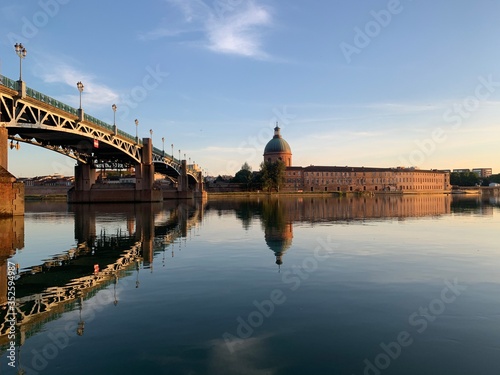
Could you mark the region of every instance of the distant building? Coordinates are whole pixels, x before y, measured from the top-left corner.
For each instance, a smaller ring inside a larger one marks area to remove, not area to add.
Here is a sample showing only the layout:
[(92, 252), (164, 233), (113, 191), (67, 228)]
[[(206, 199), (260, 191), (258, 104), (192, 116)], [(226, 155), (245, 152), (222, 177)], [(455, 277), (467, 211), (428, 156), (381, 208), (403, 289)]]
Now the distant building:
[(470, 169), (454, 169), (453, 172), (456, 173), (467, 173), (471, 172)]
[(31, 178), (20, 178), (19, 181), (23, 182), (27, 186), (64, 186), (69, 187), (74, 184), (74, 176), (67, 177), (57, 174), (54, 175), (46, 176), (38, 176)]
[(471, 170), (473, 171), (471, 172), (475, 173), (478, 177), (482, 178), (486, 178), (491, 176), (492, 174), (492, 168), (475, 168)]
[(290, 146), (282, 137), (280, 133), (280, 128), (276, 126), (274, 136), (265, 147), (264, 154), (264, 161), (272, 161), (281, 160), (286, 164), (284, 191), (339, 192), (388, 192), (421, 193), (438, 193), (447, 191), (451, 189), (449, 172), (434, 170), (422, 170), (415, 168), (407, 168), (399, 167), (391, 168), (320, 166), (311, 166), (305, 167), (291, 166), (292, 154)]

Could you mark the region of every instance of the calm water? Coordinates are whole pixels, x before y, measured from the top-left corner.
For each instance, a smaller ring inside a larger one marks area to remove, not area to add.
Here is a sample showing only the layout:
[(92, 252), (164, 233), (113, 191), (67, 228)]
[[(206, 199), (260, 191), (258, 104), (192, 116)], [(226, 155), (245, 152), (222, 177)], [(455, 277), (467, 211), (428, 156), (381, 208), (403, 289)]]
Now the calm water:
[[(462, 198), (457, 200), (446, 195), (375, 198), (324, 198), (231, 200), (155, 205), (73, 206), (40, 202), (27, 205), (24, 220), (2, 222), (2, 283), (6, 278), (6, 259), (20, 265), (16, 283), (17, 311), (15, 369), (9, 366), (7, 336), (1, 336), (2, 349), (0, 373), (11, 374), (23, 369), (28, 374), (346, 374), (497, 374), (500, 352), (500, 253), (499, 248), (500, 206), (497, 199)], [(2, 305), (2, 323), (6, 318), (6, 305)]]

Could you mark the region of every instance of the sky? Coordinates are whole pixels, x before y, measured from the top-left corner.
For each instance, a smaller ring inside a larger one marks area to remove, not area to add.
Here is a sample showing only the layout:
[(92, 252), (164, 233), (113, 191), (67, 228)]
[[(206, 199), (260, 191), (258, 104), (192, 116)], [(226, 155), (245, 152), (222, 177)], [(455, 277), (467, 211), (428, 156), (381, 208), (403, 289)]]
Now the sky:
[[(19, 76), (19, 59), (14, 50), (14, 43), (22, 42), (28, 52), (22, 63), (22, 74), (27, 86), (75, 107), (79, 105), (78, 81), (83, 82), (82, 105), (86, 113), (113, 124), (112, 104), (117, 104), (116, 121), (118, 128), (135, 136), (137, 120), (139, 137), (149, 137), (152, 129), (154, 146), (199, 165), (207, 175), (234, 175), (245, 162), (258, 171), (266, 143), (272, 138), (274, 125), (278, 122), (283, 137), (291, 146), (294, 166), (318, 165), (379, 167), (414, 166), (424, 169), (493, 168), (493, 173), (500, 173), (500, 51), (498, 47), (500, 2), (493, 0), (370, 0), (148, 0), (142, 1), (63, 0), (5, 1), (0, 4), (0, 74), (17, 80)], [(22, 144), (20, 149), (9, 150), (9, 171), (19, 178), (57, 173), (73, 175), (74, 160), (35, 146)]]

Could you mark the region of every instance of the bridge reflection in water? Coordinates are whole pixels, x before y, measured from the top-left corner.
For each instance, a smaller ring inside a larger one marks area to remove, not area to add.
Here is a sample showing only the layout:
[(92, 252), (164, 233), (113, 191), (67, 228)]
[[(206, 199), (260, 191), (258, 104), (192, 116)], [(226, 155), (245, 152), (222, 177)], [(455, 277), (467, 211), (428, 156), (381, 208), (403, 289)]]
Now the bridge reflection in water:
[[(306, 223), (311, 226), (335, 222), (382, 220), (404, 220), (408, 217), (428, 217), (445, 215), (455, 211), (464, 212), (473, 207), (484, 207), (484, 214), (488, 214), (491, 202), (483, 205), (480, 197), (456, 200), (447, 195), (358, 197), (270, 197), (264, 195), (256, 199), (251, 198), (210, 200), (202, 203), (195, 201), (179, 203), (171, 202), (122, 205), (81, 205), (69, 206), (70, 212), (74, 213), (74, 236), (78, 245), (52, 257), (40, 264), (19, 270), (16, 282), (17, 345), (22, 345), (26, 339), (41, 330), (46, 322), (59, 318), (63, 312), (84, 308), (85, 301), (97, 294), (99, 290), (112, 286), (114, 293), (107, 303), (116, 305), (119, 301), (116, 290), (121, 278), (129, 276), (124, 282), (134, 278), (131, 288), (140, 286), (139, 272), (143, 269), (153, 270), (154, 259), (162, 252), (163, 259), (169, 244), (174, 255), (173, 244), (187, 238), (193, 228), (197, 227), (209, 211), (233, 211), (245, 230), (256, 223), (261, 225), (267, 247), (274, 255), (274, 262), (279, 266), (286, 261), (286, 252), (291, 249), (294, 237), (293, 230), (294, 223)], [(24, 217), (15, 217), (0, 221), (0, 247), (1, 307), (0, 346), (7, 344), (6, 304), (7, 287), (5, 283), (7, 262), (16, 251), (24, 247)], [(81, 318), (75, 328), (78, 335), (84, 334), (85, 323)], [(263, 256), (272, 255), (267, 251), (262, 251)]]
[[(191, 229), (199, 223), (203, 216), (203, 206), (194, 200), (191, 204), (187, 203), (178, 204), (174, 202), (121, 205), (80, 205), (68, 206), (74, 214), (74, 229), (77, 246), (52, 257), (39, 264), (17, 271), (16, 280), (16, 343), (22, 345), (27, 337), (31, 336), (41, 329), (43, 324), (59, 317), (64, 312), (77, 308), (81, 309), (84, 301), (94, 296), (100, 290), (114, 283), (115, 289), (119, 279), (139, 272), (139, 268), (153, 270), (153, 261), (155, 252), (164, 251), (167, 246), (187, 236)], [(0, 345), (8, 344), (7, 299), (7, 260), (24, 246), (24, 216), (0, 219), (0, 275), (1, 279), (0, 322)], [(80, 321), (77, 328), (77, 334), (82, 335), (84, 331), (84, 322)], [(115, 293), (113, 302), (116, 306), (118, 301)], [(138, 277), (135, 286), (139, 287)]]

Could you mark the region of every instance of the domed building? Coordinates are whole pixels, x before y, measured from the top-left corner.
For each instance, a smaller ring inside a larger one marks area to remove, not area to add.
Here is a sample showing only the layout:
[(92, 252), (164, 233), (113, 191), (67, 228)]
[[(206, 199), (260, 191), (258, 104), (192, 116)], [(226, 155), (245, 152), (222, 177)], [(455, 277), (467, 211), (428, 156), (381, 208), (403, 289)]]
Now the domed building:
[(451, 188), (449, 171), (436, 169), (428, 170), (422, 170), (415, 167), (360, 167), (311, 165), (307, 167), (292, 166), (292, 156), (291, 149), (287, 141), (282, 138), (278, 124), (276, 124), (273, 137), (266, 145), (264, 151), (264, 162), (284, 161), (285, 165), (284, 177), (277, 191), (309, 192), (366, 193), (413, 193), (449, 193)]
[(292, 156), (291, 149), (287, 141), (281, 137), (279, 125), (277, 123), (274, 129), (274, 134), (273, 138), (269, 141), (265, 147), (264, 152), (264, 162), (276, 162), (278, 159), (284, 162), (286, 167), (290, 167), (292, 164)]

